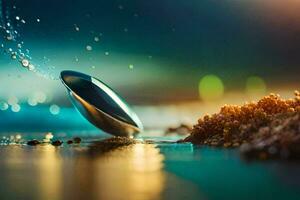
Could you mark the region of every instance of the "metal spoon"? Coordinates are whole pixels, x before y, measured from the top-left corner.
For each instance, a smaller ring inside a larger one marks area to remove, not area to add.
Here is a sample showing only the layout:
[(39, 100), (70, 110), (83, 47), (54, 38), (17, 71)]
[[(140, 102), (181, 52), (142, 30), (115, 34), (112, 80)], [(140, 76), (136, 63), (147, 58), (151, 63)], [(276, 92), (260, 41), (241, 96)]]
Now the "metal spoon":
[(62, 71), (60, 78), (67, 89), (71, 100), (73, 104), (86, 119), (94, 125), (99, 128), (110, 134), (117, 136), (131, 136), (138, 133), (138, 132), (142, 131), (143, 127), (141, 122), (137, 116), (129, 107), (122, 98), (117, 95), (114, 91), (101, 81), (95, 78), (85, 74), (73, 71)]

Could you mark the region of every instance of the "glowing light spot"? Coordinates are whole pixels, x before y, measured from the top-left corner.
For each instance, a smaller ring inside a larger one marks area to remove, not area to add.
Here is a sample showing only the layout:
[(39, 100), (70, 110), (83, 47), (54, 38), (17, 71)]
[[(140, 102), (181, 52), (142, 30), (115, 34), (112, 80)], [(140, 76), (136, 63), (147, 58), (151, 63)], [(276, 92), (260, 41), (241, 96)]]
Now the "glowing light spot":
[(17, 104), (19, 100), (18, 99), (18, 98), (14, 96), (10, 96), (8, 99), (8, 101), (7, 101), (9, 105), (13, 105)]
[(27, 101), (27, 103), (31, 106), (36, 106), (38, 103), (36, 99), (32, 97), (30, 97)]
[(40, 19), (38, 18), (36, 19), (39, 24), (40, 20)]
[(54, 104), (52, 105), (51, 105), (49, 109), (50, 113), (54, 115), (58, 115), (60, 112), (60, 107), (58, 105)]
[(14, 17), (17, 19), (15, 20), (20, 20), (20, 17), (18, 16)]
[(108, 56), (109, 54), (109, 52), (105, 52), (105, 55)]
[(27, 68), (29, 65), (29, 61), (26, 59), (25, 59), (21, 60), (21, 62), (22, 66)]
[(205, 101), (215, 100), (219, 99), (223, 96), (224, 92), (224, 86), (222, 81), (218, 76), (212, 75), (206, 75), (200, 80), (199, 85), (199, 92), (200, 98), (204, 100)]
[(81, 30), (80, 29), (75, 23), (74, 25), (75, 29), (77, 32)]
[(45, 135), (44, 142), (50, 142), (51, 138), (52, 140), (54, 136), (53, 135), (51, 132), (49, 132)]
[(0, 110), (5, 111), (3, 110), (7, 110), (9, 106), (6, 102), (2, 101), (0, 101)]
[(86, 46), (86, 50), (91, 51), (92, 50), (92, 46), (88, 45)]
[(129, 67), (129, 69), (133, 69), (134, 67), (134, 65), (130, 64)]
[(94, 41), (97, 42), (101, 41), (100, 40), (99, 37), (94, 37)]
[(14, 112), (19, 112), (21, 110), (21, 106), (19, 104), (15, 104), (11, 106), (11, 110)]
[(267, 89), (265, 81), (261, 78), (257, 76), (250, 76), (252, 77), (248, 77), (246, 81), (246, 93), (249, 95), (262, 95), (266, 93), (266, 89)]
[(47, 99), (47, 95), (43, 92), (42, 92), (38, 91), (40, 92), (35, 92), (33, 96), (34, 99), (39, 103), (44, 103)]
[(21, 140), (22, 136), (19, 134), (18, 133), (15, 137), (15, 138), (17, 141)]

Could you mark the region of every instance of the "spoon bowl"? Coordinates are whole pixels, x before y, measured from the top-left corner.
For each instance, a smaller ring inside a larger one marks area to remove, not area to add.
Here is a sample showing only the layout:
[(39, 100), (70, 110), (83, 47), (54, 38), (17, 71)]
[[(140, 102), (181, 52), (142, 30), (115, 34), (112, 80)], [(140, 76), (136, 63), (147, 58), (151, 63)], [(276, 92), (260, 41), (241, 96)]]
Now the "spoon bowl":
[(117, 136), (132, 136), (138, 133), (143, 130), (142, 124), (138, 117), (131, 109), (125, 101), (115, 92), (103, 82), (93, 77), (79, 72), (71, 71), (62, 71), (60, 77), (61, 81), (67, 89), (68, 94), (73, 104), (82, 115), (91, 123), (95, 126), (104, 131), (110, 134)]

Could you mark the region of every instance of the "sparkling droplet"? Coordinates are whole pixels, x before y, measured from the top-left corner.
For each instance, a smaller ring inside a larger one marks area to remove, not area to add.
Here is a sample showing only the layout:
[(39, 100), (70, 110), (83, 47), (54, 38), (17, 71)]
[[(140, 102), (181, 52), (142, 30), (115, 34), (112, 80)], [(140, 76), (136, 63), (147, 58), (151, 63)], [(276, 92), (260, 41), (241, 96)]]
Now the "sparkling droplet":
[(94, 41), (96, 42), (99, 42), (100, 38), (99, 40), (99, 37), (95, 36), (97, 37), (94, 37)]
[(74, 26), (76, 31), (80, 31), (80, 29), (75, 23)]
[(9, 39), (9, 41), (14, 39), (13, 38), (11, 35), (10, 35), (6, 37), (8, 41)]
[(38, 21), (36, 22), (40, 22), (40, 19), (39, 18), (35, 19)]
[(35, 66), (34, 65), (30, 63), (28, 66), (28, 69), (31, 71), (35, 70)]
[(23, 18), (21, 21), (24, 25), (26, 22)]
[(92, 50), (92, 46), (88, 45), (86, 46), (86, 50), (91, 51)]
[(16, 59), (17, 57), (15, 52), (12, 52), (11, 57), (12, 59)]
[(27, 67), (26, 68), (28, 67), (30, 63), (29, 62), (27, 59), (23, 59), (21, 62), (23, 67)]
[(15, 20), (20, 20), (20, 17), (18, 16), (14, 17), (17, 19)]

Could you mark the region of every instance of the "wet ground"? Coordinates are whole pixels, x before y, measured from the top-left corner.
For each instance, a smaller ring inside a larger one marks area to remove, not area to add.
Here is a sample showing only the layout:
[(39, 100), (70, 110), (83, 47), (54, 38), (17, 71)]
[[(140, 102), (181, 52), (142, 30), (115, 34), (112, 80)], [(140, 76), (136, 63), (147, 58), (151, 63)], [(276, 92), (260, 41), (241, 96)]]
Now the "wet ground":
[[(49, 144), (34, 146), (30, 146), (17, 144), (0, 146), (0, 189), (1, 199), (134, 199), (212, 199), (300, 199), (299, 185), (300, 171), (300, 163), (272, 161), (264, 162), (253, 162), (249, 163), (241, 159), (237, 151), (194, 146), (190, 144), (175, 144), (163, 142), (146, 143), (140, 143), (114, 148), (104, 151), (94, 148), (95, 142), (100, 138), (83, 138), (83, 143), (70, 145), (65, 143), (59, 147), (55, 147)], [(173, 139), (169, 137), (160, 139)], [(156, 140), (158, 138), (146, 138)]]

